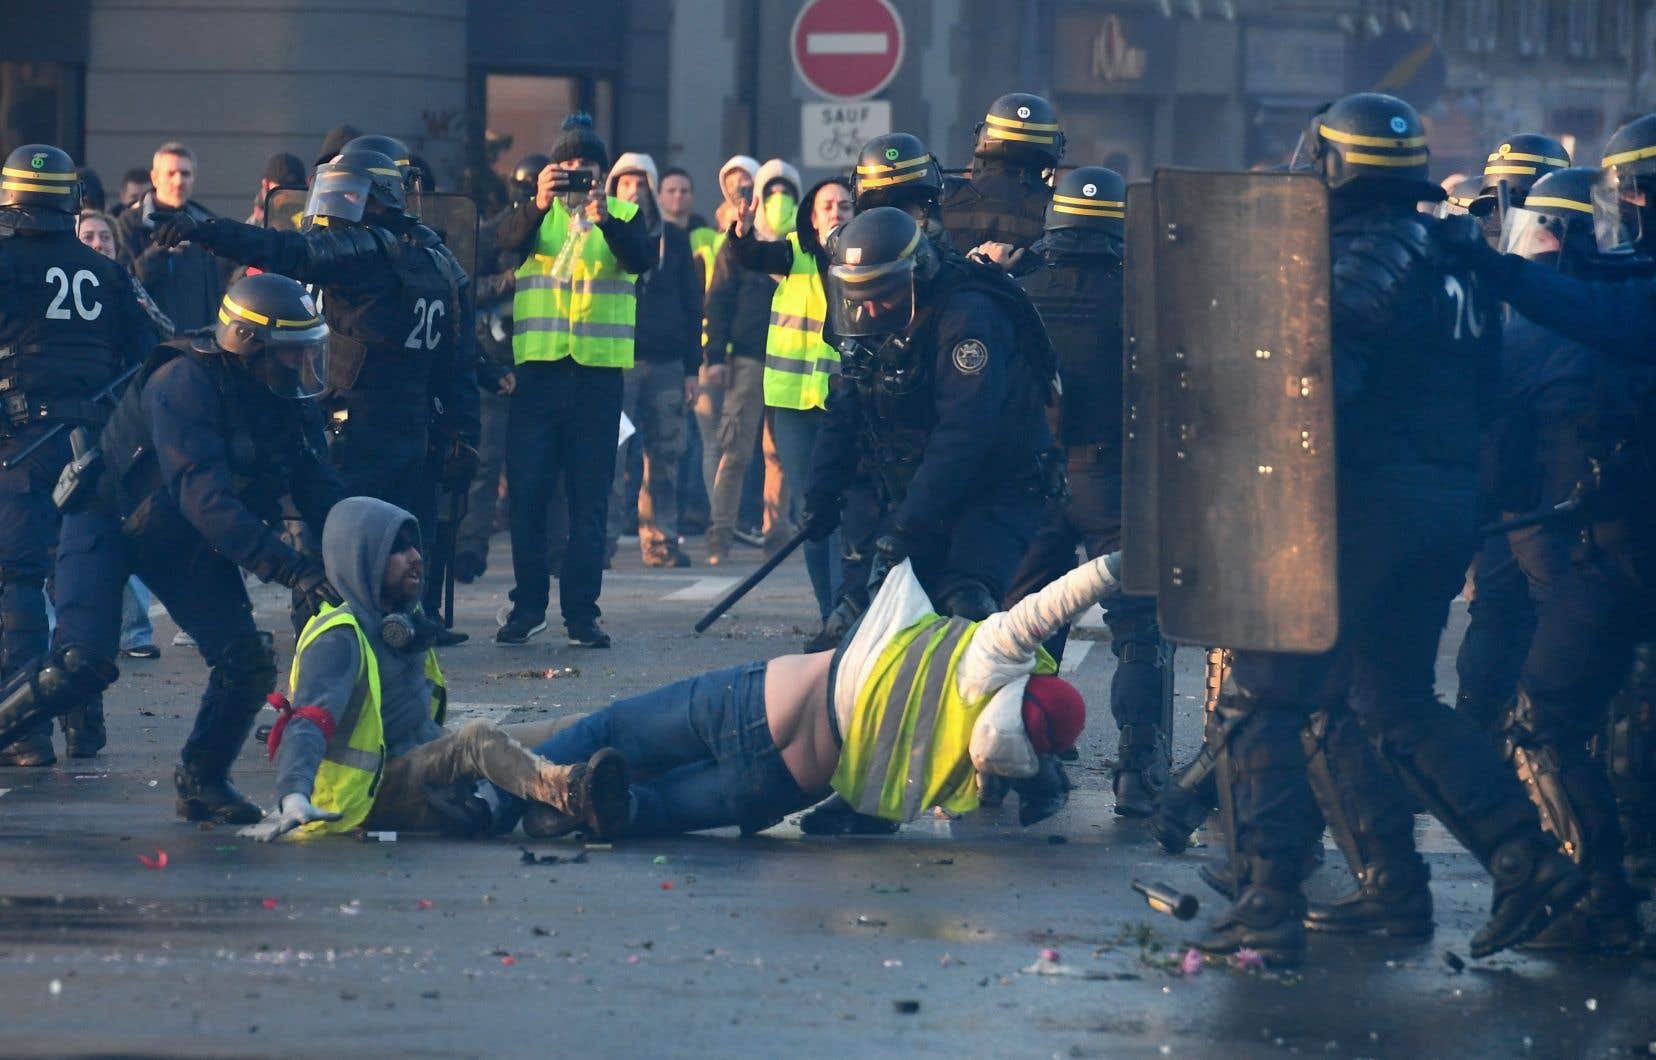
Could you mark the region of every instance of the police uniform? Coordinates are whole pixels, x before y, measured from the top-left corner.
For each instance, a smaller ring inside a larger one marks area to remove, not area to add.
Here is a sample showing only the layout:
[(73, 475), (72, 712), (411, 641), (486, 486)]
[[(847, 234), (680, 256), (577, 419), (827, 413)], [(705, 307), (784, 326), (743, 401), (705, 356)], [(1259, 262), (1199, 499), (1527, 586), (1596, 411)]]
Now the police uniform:
[[(816, 442), (806, 508), (812, 512), (837, 509), (844, 489), (859, 477), (874, 484), (885, 510), (874, 540), (846, 545), (868, 553), (884, 534), (899, 539), (927, 591), (946, 611), (976, 618), (985, 606), (992, 612), (1006, 590), (1032, 535), (1047, 481), (1042, 475), (1052, 436), (1042, 412), (1053, 375), (1051, 348), (1037, 313), (1008, 277), (993, 267), (944, 258), (934, 276), (920, 280), (913, 322), (867, 361), (845, 368), (851, 383), (829, 397), (828, 416)], [(858, 215), (840, 231), (841, 250), (863, 218), (884, 214), (902, 216), (918, 242), (918, 227), (896, 208), (884, 207)], [(905, 344), (899, 360), (887, 359), (893, 342)]]
[[(48, 649), (48, 626), (43, 588), (60, 519), (51, 496), (61, 470), (72, 457), (69, 428), (83, 426), (96, 430), (110, 410), (92, 397), (114, 380), (124, 364), (141, 356), (156, 339), (124, 268), (80, 243), (75, 234), (75, 213), (79, 204), (78, 181), (68, 156), (56, 148), (34, 144), (15, 150), (6, 160), (0, 182), (0, 408), (5, 416), (0, 422), (0, 546), (0, 679), (8, 678)], [(0, 764), (49, 764), (53, 759), (48, 721), (25, 741), (0, 749)]]
[(970, 180), (955, 184), (942, 198), (942, 221), (956, 250), (964, 254), (985, 242), (1008, 243), (1021, 250), (1040, 240), (1052, 191), (1044, 175), (1062, 159), (1065, 141), (1054, 108), (1044, 98), (1024, 93), (1013, 93), (996, 99), (979, 125)]
[[(115, 680), (122, 588), (130, 574), (139, 576), (198, 647), (209, 668), (208, 683), (176, 774), (179, 815), (190, 819), (252, 824), (260, 812), (229, 783), (228, 771), (275, 681), (275, 658), (269, 635), (256, 630), (242, 573), (327, 596), (321, 567), (284, 544), (273, 527), (281, 521), (280, 497), (289, 496), (318, 535), (327, 511), (346, 492), (336, 473), (305, 443), (295, 401), (276, 396), (244, 370), (213, 336), (202, 334), (157, 346), (115, 409), (98, 442), (104, 463), (86, 497), (70, 506), (59, 545), (55, 574), (56, 627), (53, 652), (8, 685), (0, 702), (0, 727), (23, 715), (60, 713), (66, 704), (98, 693)], [(287, 285), (290, 331), (325, 341), (326, 332), (303, 290), (286, 278), (266, 274), (241, 280), (224, 298), (219, 333), (244, 321), (240, 313), (273, 318), (272, 303), (255, 299), (259, 286)]]
[[(1058, 440), (1065, 450), (1069, 498), (1051, 503), (1006, 596), (1008, 605), (1064, 575), (1073, 565), (1076, 545), (1083, 545), (1090, 559), (1120, 548), (1122, 445), (1122, 403), (1122, 242), (1126, 186), (1119, 175), (1101, 167), (1082, 167), (1065, 174), (1046, 216), (1046, 236), (1036, 247), (1042, 263), (1019, 281), (1044, 322), (1057, 353), (1062, 392), (1059, 405)], [(1117, 665), (1111, 683), (1111, 709), (1122, 735), (1116, 787), (1116, 813), (1142, 817), (1151, 811), (1155, 779), (1144, 780), (1145, 771), (1165, 769), (1167, 733), (1161, 732), (1164, 670), (1168, 663), (1157, 627), (1153, 597), (1125, 597), (1109, 602), (1106, 615)], [(1048, 651), (1060, 659), (1068, 631), (1065, 626), (1047, 642)]]
[[(1539, 831), (1533, 806), (1486, 738), (1434, 696), (1433, 678), (1438, 639), (1466, 568), (1477, 519), (1476, 459), (1481, 414), (1500, 330), (1493, 306), (1468, 272), (1453, 266), (1431, 243), (1432, 218), (1416, 211), (1415, 201), (1442, 193), (1427, 181), (1424, 129), (1411, 107), (1387, 95), (1359, 94), (1339, 101), (1319, 120), (1317, 156), (1336, 202), (1331, 230), (1333, 352), (1338, 459), (1338, 522), (1341, 634), (1334, 649), (1316, 656), (1237, 651), (1226, 704), (1238, 714), (1221, 753), (1221, 785), (1234, 810), (1240, 893), (1197, 945), (1215, 953), (1255, 947), (1272, 963), (1295, 964), (1304, 954), (1302, 876), (1319, 836), (1301, 731), (1317, 708), (1354, 720), (1394, 774), (1496, 877), (1492, 917), (1471, 946), (1475, 957), (1524, 941), (1568, 910), (1585, 892), (1585, 880)], [(1371, 837), (1396, 886), (1382, 886), (1344, 911), (1363, 925), (1381, 926), (1386, 908), (1415, 909), (1425, 885), (1409, 831)], [(1331, 779), (1343, 784), (1347, 767), (1342, 761)]]
[[(374, 496), (415, 513), (424, 527), (432, 527), (435, 515), (428, 460), (429, 424), (434, 398), (455, 411), (463, 433), (475, 440), (477, 399), (469, 333), (467, 280), (448, 252), (419, 231), (422, 227), (401, 212), (399, 207), (354, 223), (325, 215), (301, 233), (259, 228), (220, 218), (203, 221), (182, 235), (221, 256), (315, 286), (321, 293), (321, 309), (330, 329), (329, 392), (323, 403), (330, 416), (329, 456), (352, 494)], [(339, 156), (350, 165), (353, 154)]]

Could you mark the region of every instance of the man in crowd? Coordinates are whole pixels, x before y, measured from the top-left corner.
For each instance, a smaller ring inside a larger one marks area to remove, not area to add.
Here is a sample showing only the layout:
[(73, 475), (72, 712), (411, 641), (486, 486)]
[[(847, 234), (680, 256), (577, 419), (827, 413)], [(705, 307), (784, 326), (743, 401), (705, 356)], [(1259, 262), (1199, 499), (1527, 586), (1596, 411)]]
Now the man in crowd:
[(182, 332), (212, 325), (224, 290), (222, 265), (205, 246), (194, 243), (169, 243), (158, 238), (156, 214), (186, 214), (197, 223), (209, 221), (215, 215), (191, 199), (197, 177), (195, 154), (181, 142), (169, 141), (155, 151), (149, 178), (152, 188), (118, 217), (118, 235), (124, 261), (167, 315)]

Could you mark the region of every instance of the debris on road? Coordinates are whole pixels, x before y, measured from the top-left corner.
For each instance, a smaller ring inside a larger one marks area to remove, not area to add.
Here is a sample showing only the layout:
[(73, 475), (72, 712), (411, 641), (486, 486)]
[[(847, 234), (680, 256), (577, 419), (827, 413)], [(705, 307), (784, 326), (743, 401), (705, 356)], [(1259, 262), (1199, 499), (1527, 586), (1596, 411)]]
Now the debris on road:
[(1459, 973), (1465, 969), (1466, 965), (1464, 960), (1451, 950), (1446, 950), (1443, 954), (1443, 960), (1452, 972)]
[(916, 1014), (920, 1008), (920, 1001), (915, 999), (893, 999), (893, 1007), (897, 1013), (908, 1015)]
[(137, 855), (137, 859), (146, 867), (152, 869), (164, 869), (168, 864), (168, 853), (157, 846), (154, 858), (146, 855)]

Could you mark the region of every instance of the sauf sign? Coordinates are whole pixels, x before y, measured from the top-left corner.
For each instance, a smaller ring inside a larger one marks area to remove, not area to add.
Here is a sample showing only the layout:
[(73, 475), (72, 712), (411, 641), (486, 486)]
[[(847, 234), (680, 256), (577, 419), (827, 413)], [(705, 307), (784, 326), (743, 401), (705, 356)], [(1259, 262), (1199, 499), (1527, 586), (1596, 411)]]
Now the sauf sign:
[(891, 132), (891, 104), (882, 100), (853, 103), (809, 103), (802, 105), (801, 151), (803, 165), (814, 168), (843, 168), (852, 165), (862, 144), (874, 137)]

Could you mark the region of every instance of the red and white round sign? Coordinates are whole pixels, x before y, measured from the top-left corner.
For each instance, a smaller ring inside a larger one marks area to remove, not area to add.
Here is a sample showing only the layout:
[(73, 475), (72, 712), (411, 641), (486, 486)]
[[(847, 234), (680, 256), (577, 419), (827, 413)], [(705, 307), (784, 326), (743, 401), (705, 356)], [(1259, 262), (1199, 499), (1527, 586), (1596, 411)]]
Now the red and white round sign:
[(904, 49), (903, 22), (888, 0), (808, 0), (796, 17), (791, 35), (793, 61), (799, 74), (809, 87), (824, 96), (836, 99), (859, 99), (869, 97), (886, 86), (900, 68)]

